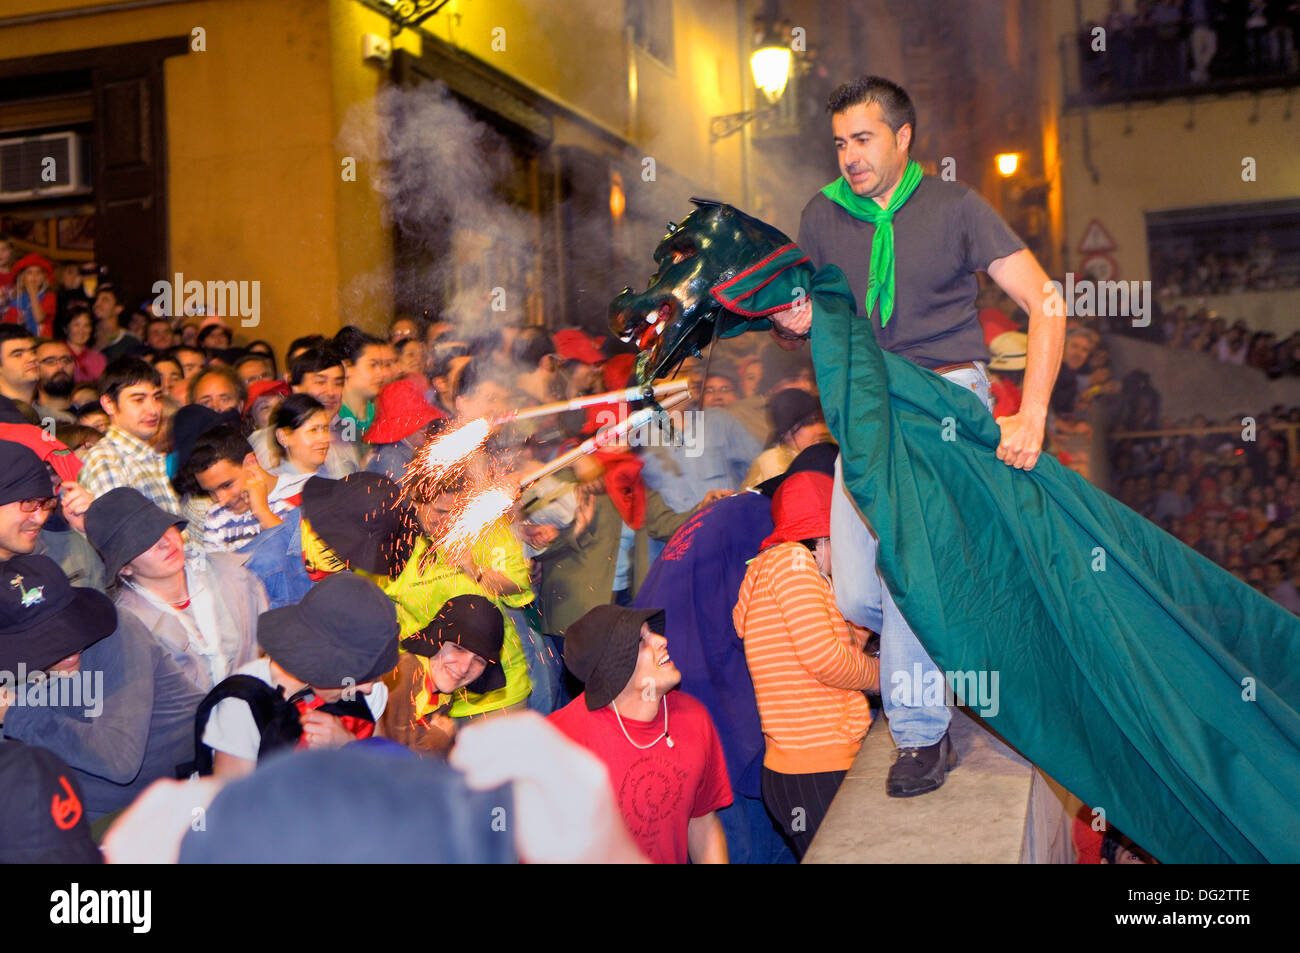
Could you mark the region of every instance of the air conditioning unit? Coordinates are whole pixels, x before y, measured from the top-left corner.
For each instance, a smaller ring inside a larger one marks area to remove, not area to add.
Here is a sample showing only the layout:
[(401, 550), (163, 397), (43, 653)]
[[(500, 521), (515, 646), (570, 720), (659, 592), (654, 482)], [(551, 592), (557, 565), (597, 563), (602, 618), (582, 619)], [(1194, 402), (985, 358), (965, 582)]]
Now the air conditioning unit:
[(90, 192), (88, 142), (79, 133), (61, 132), (31, 137), (0, 139), (0, 203), (19, 201), (46, 197)]

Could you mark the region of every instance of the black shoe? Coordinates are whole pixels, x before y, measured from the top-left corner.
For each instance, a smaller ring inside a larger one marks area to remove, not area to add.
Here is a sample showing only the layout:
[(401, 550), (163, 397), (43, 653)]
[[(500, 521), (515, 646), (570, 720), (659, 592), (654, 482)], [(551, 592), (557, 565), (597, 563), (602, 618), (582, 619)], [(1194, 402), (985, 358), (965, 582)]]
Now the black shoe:
[(896, 754), (896, 759), (890, 769), (887, 779), (887, 795), (891, 797), (912, 797), (936, 790), (943, 785), (948, 770), (956, 766), (958, 762), (958, 753), (946, 731), (941, 741), (933, 745), (919, 748), (898, 748)]

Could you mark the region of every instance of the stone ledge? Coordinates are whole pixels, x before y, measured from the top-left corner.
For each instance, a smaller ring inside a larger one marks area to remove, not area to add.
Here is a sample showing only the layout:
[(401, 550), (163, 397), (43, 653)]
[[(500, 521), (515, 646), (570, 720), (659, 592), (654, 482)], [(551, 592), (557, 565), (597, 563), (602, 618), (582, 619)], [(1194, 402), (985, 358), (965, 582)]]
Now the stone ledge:
[(900, 799), (885, 795), (885, 781), (893, 756), (893, 745), (884, 716), (877, 716), (806, 857), (804, 863), (979, 863), (1072, 862), (1068, 819), (1056, 789), (1032, 765), (965, 710), (955, 708), (950, 732), (961, 759), (940, 790), (919, 797)]

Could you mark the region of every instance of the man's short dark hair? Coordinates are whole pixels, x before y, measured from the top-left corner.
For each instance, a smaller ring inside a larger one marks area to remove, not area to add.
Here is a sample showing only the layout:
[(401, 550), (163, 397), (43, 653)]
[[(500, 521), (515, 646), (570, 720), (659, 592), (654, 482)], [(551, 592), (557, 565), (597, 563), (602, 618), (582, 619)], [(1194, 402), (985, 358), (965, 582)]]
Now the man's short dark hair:
[(99, 295), (107, 293), (113, 298), (115, 303), (119, 305), (125, 304), (122, 294), (114, 284), (105, 282), (98, 284), (94, 295), (91, 300), (97, 299)]
[(511, 355), (513, 362), (527, 372), (536, 370), (545, 356), (557, 353), (550, 334), (543, 327), (531, 326), (520, 330), (511, 345)]
[(286, 353), (291, 353), (297, 350), (315, 347), (322, 345), (330, 341), (326, 336), (319, 334), (312, 334), (295, 338), (289, 345)]
[(388, 343), (354, 326), (349, 325), (344, 327), (337, 333), (332, 342), (334, 348), (344, 363), (355, 364), (365, 348), (372, 346), (386, 346)]
[(856, 105), (875, 103), (880, 106), (884, 121), (896, 135), (904, 124), (910, 125), (912, 132), (911, 143), (916, 141), (917, 123), (915, 108), (910, 97), (902, 87), (887, 79), (877, 76), (863, 76), (839, 87), (832, 93), (827, 102), (827, 112), (833, 115), (843, 112)]
[(152, 362), (156, 370), (160, 364), (167, 363), (173, 364), (183, 376), (183, 367), (178, 358), (171, 356), (171, 352), (169, 351), (156, 355)]
[(24, 325), (18, 324), (5, 323), (0, 325), (0, 348), (2, 348), (3, 344), (12, 341), (22, 339), (31, 339), (35, 342), (35, 335), (28, 331)]
[(172, 358), (181, 363), (180, 359), (182, 354), (187, 352), (196, 355), (206, 364), (207, 356), (205, 352), (200, 348), (184, 344), (180, 344), (166, 350), (161, 356)]
[(434, 346), (434, 350), (429, 363), (429, 372), (432, 377), (444, 377), (451, 371), (453, 362), (467, 355), (468, 347), (462, 341), (452, 344), (439, 344)]
[[(156, 324), (161, 324), (166, 326), (171, 333), (172, 329), (171, 322), (166, 318), (153, 316), (149, 318), (146, 324), (146, 331)], [(139, 313), (143, 313), (148, 314), (148, 312), (136, 312)]]
[(509, 390), (510, 382), (492, 366), (490, 359), (483, 356), (473, 358), (462, 367), (456, 382), (455, 393), (455, 398), (472, 395), (481, 385), (490, 382), (496, 383)]
[(289, 381), (292, 386), (299, 386), (307, 374), (314, 373), (319, 373), (334, 367), (342, 367), (342, 358), (330, 344), (328, 343), (309, 348), (296, 356), (290, 364), (289, 373)]
[(254, 452), (247, 439), (236, 424), (221, 424), (202, 434), (195, 443), (193, 452), (178, 472), (175, 482), (178, 492), (183, 486), (189, 493), (202, 492), (196, 476), (223, 461), (227, 461), (241, 467), (248, 455)]
[(136, 356), (122, 356), (108, 364), (100, 381), (100, 394), (111, 399), (116, 405), (120, 392), (125, 388), (143, 383), (148, 383), (155, 387), (161, 387), (161, 378), (157, 370), (145, 360)]
[(237, 371), (243, 365), (251, 361), (257, 361), (261, 363), (274, 373), (274, 366), (272, 357), (262, 352), (247, 352), (247, 351), (231, 365)]

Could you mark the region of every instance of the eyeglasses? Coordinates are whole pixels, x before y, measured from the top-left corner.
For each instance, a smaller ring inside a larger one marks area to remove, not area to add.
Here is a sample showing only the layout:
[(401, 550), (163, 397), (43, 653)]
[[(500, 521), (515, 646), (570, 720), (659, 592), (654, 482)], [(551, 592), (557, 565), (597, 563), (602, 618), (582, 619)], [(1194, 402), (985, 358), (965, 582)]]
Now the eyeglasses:
[(69, 356), (52, 356), (40, 360), (40, 364), (47, 367), (59, 365), (65, 365), (72, 366), (76, 363), (73, 358)]
[(48, 512), (52, 511), (57, 504), (58, 500), (54, 497), (40, 498), (27, 499), (20, 502), (20, 508), (23, 513), (33, 513), (39, 509)]

